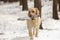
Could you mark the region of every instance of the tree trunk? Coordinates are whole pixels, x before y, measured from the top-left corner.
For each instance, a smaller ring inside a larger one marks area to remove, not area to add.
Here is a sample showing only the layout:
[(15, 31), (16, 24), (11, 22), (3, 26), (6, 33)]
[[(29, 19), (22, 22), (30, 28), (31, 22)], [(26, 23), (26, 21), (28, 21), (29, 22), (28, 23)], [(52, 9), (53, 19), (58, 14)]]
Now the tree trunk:
[(53, 18), (57, 20), (59, 19), (57, 9), (57, 0), (53, 0)]
[(59, 4), (59, 12), (60, 10), (60, 0), (58, 0)]
[(20, 1), (18, 0), (8, 0), (10, 3)]
[(4, 4), (5, 3), (9, 0), (4, 0)]
[(7, 0), (10, 2), (12, 2), (12, 0)]
[(22, 8), (23, 12), (24, 10), (28, 10), (28, 7), (27, 0), (22, 0)]
[(22, 5), (22, 0), (18, 0), (20, 1), (20, 5)]
[[(40, 18), (41, 16), (41, 0), (34, 0), (34, 7), (39, 9), (40, 13)], [(40, 29), (43, 29), (42, 24), (41, 22)]]

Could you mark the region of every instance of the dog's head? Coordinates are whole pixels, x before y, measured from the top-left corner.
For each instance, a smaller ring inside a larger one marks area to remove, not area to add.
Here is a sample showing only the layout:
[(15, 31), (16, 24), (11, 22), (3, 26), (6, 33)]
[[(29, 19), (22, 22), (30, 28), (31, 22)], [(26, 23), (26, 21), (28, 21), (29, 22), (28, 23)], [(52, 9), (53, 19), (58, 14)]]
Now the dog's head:
[(39, 17), (40, 16), (40, 12), (39, 12), (38, 8), (32, 8), (28, 10), (28, 16), (33, 20), (36, 18), (34, 17)]

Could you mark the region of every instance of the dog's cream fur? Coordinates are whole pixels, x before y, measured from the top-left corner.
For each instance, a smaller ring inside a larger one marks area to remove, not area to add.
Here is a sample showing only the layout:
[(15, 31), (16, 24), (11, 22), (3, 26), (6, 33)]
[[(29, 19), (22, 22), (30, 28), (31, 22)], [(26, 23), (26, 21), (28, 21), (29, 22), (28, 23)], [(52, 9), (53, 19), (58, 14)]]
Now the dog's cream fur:
[[(38, 33), (41, 22), (41, 18), (40, 17), (36, 17), (36, 19), (32, 20), (33, 19), (28, 19), (27, 22), (28, 27), (27, 25), (28, 29), (30, 40), (33, 40), (35, 35), (35, 37), (38, 37)], [(30, 14), (30, 16), (34, 16), (36, 14), (37, 15), (41, 15), (38, 13), (40, 13), (38, 9), (36, 8), (31, 8), (33, 9), (29, 9), (28, 12), (28, 17)], [(31, 18), (32, 17), (30, 17), (30, 18)]]

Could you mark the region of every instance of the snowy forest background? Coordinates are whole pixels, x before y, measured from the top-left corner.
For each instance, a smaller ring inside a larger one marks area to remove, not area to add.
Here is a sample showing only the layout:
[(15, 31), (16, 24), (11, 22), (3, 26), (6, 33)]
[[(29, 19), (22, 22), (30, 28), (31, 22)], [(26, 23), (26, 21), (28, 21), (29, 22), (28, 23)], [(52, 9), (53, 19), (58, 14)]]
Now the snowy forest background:
[[(60, 9), (60, 0), (36, 0), (35, 1), (33, 0), (23, 0), (24, 2), (23, 1), (24, 4), (22, 4), (21, 0), (12, 0), (14, 1), (10, 0), (9, 1), (7, 0), (0, 0), (0, 40), (29, 40), (28, 32), (27, 29), (27, 25), (26, 20), (18, 20), (18, 18), (19, 18), (23, 19), (28, 17), (27, 13), (28, 15), (28, 9), (31, 8), (38, 7), (40, 11), (41, 11), (41, 15), (40, 13), (42, 20), (42, 26), (41, 24), (42, 29), (39, 30), (39, 37), (34, 39), (35, 40), (60, 40), (60, 11), (59, 13)], [(36, 6), (35, 3), (37, 1), (38, 3)], [(26, 4), (25, 7), (23, 7), (24, 5), (25, 4)], [(25, 3), (26, 2), (28, 3)], [(40, 6), (38, 6), (38, 5), (39, 5)]]

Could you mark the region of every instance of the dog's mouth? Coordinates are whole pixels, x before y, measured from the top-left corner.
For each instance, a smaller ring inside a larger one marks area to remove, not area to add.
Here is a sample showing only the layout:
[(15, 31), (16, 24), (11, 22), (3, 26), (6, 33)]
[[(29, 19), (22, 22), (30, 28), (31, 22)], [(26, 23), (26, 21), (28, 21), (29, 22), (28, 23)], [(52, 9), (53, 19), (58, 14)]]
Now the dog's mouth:
[(37, 18), (32, 18), (30, 19), (35, 20)]

